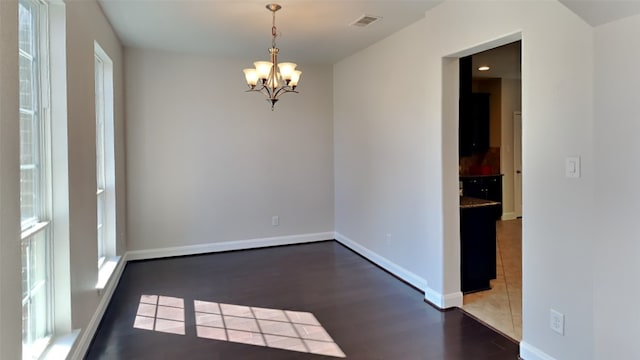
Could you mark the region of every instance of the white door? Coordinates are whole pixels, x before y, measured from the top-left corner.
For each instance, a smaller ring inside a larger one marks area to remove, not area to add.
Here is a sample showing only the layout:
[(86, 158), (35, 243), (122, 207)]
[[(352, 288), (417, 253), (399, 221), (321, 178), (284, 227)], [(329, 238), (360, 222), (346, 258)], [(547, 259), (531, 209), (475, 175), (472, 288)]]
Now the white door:
[(517, 217), (522, 217), (522, 123), (521, 112), (514, 112), (514, 127), (513, 125), (514, 133), (514, 195), (515, 213)]

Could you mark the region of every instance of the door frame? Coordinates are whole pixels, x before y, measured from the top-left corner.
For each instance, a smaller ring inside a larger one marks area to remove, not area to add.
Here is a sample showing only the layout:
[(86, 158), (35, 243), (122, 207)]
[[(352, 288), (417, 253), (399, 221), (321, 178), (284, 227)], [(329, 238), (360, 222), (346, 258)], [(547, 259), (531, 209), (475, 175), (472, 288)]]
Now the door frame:
[[(459, 175), (459, 142), (458, 138), (459, 120), (458, 102), (459, 96), (459, 59), (463, 57), (521, 40), (523, 49), (525, 45), (521, 30), (498, 38), (491, 39), (478, 45), (472, 46), (464, 50), (442, 57), (443, 70), (442, 85), (443, 92), (442, 105), (442, 124), (443, 136), (442, 141), (443, 187), (443, 246), (442, 250), (443, 256), (442, 264), (443, 276), (443, 301), (438, 305), (442, 308), (463, 307), (463, 298), (461, 290), (460, 267), (460, 227), (459, 192), (457, 187)], [(523, 76), (521, 84), (522, 90), (526, 80)], [(523, 113), (527, 110), (523, 108)]]

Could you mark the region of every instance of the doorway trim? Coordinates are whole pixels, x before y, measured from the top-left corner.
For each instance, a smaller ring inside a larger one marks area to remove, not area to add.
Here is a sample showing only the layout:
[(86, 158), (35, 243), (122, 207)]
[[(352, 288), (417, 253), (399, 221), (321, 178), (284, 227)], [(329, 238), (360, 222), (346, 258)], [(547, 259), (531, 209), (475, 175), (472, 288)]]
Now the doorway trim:
[[(459, 59), (463, 57), (521, 40), (524, 49), (524, 42), (521, 30), (497, 38), (491, 39), (443, 57), (442, 62), (442, 162), (443, 226), (443, 242), (442, 246), (443, 254), (443, 288), (442, 299), (448, 300), (442, 302), (441, 308), (462, 307), (463, 301), (460, 280), (460, 229), (459, 192), (456, 186), (459, 180), (458, 162), (459, 156), (459, 141), (458, 137), (459, 121), (458, 107), (459, 89)], [(524, 78), (520, 86), (524, 89)]]

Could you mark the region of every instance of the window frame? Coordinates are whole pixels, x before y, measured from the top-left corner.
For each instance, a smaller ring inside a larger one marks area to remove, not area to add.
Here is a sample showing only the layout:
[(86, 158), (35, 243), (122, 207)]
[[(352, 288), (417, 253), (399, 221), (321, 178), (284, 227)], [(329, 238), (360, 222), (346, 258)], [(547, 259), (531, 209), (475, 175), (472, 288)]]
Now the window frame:
[[(29, 92), (31, 97), (31, 109), (24, 108), (21, 96), (19, 113), (32, 116), (31, 148), (33, 160), (31, 165), (22, 164), (23, 142), (27, 138), (21, 123), (21, 149), (21, 185), (20, 189), (21, 205), (21, 237), (23, 280), (22, 302), (23, 310), (23, 358), (38, 358), (46, 348), (53, 336), (53, 271), (51, 209), (51, 147), (49, 71), (49, 42), (48, 3), (37, 0), (19, 0), (19, 30), (22, 22), (21, 16), (23, 7), (30, 15), (30, 49), (23, 49), (22, 42), (18, 45), (18, 58), (29, 60), (31, 68)], [(31, 195), (35, 200), (30, 204), (33, 208), (32, 216), (24, 219), (23, 200), (25, 196), (22, 172), (27, 166), (33, 169), (35, 173)], [(21, 71), (20, 78), (20, 94), (25, 89)], [(18, 37), (22, 40), (22, 30)]]
[(94, 62), (95, 96), (96, 134), (96, 180), (97, 254), (97, 264), (100, 271), (100, 278), (104, 278), (102, 271), (110, 268), (106, 265), (116, 257), (116, 222), (115, 193), (116, 189), (115, 178), (115, 140), (114, 117), (114, 86), (113, 63), (107, 52), (94, 40)]
[(97, 188), (96, 192), (97, 214), (97, 239), (98, 261), (98, 268), (101, 268), (107, 257), (106, 245), (107, 229), (105, 219), (107, 215), (106, 202), (106, 169), (105, 152), (106, 148), (105, 143), (105, 86), (104, 82), (105, 76), (105, 70), (103, 58), (95, 51), (94, 58), (95, 96), (96, 128), (96, 178)]

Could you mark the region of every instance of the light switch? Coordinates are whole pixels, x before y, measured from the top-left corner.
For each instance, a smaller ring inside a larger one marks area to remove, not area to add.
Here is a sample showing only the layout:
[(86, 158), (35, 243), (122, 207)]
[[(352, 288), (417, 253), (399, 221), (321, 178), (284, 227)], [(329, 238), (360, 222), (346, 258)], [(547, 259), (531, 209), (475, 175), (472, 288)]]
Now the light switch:
[(566, 178), (579, 178), (580, 176), (580, 157), (567, 157), (565, 163)]

